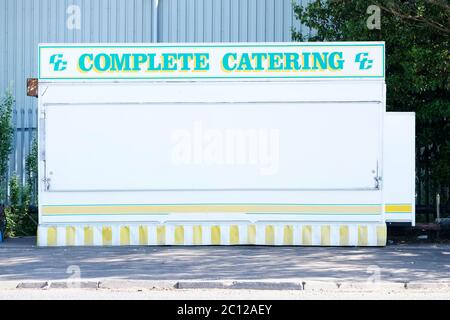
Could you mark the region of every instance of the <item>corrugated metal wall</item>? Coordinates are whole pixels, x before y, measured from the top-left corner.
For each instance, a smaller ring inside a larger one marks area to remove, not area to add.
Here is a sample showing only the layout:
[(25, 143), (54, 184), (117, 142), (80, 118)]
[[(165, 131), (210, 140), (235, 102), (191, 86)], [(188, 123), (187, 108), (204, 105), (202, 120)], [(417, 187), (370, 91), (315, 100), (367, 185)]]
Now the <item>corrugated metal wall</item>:
[[(43, 42), (152, 42), (152, 35), (154, 0), (0, 0), (0, 96), (7, 87), (12, 90), (16, 100), (13, 122), (17, 129), (14, 136), (15, 149), (11, 157), (11, 174), (17, 174), (24, 181), (24, 162), (34, 136), (37, 116), (36, 107), (36, 98), (26, 97), (26, 77), (36, 77), (37, 57), (37, 44)], [(291, 27), (302, 29), (293, 16), (292, 0), (159, 0), (157, 16), (157, 38), (159, 42), (234, 42), (291, 41)], [(78, 6), (81, 13), (81, 25), (79, 29), (69, 29), (66, 22), (72, 13), (69, 9), (72, 4)], [(300, 3), (305, 3), (311, 0), (294, 0)], [(303, 27), (303, 32), (310, 32)]]
[[(292, 8), (292, 0), (160, 0), (158, 28), (159, 28), (158, 40), (162, 42), (273, 42), (291, 41), (291, 26), (300, 28), (300, 24), (295, 21)], [(302, 1), (305, 3), (310, 1)]]

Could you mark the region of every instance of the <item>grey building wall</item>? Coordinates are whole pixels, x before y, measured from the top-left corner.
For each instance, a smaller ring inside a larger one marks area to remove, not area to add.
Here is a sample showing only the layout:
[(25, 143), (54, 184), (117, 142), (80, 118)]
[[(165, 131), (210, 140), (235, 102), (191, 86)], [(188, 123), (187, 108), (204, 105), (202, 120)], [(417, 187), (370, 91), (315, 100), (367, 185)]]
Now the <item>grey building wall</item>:
[[(14, 138), (15, 148), (10, 161), (11, 165), (10, 174), (16, 174), (24, 181), (24, 160), (30, 149), (35, 133), (37, 114), (37, 99), (26, 96), (26, 78), (37, 77), (37, 44), (45, 42), (71, 43), (76, 42), (154, 42), (153, 25), (157, 25), (156, 36), (158, 42), (236, 42), (291, 41), (291, 28), (295, 27), (305, 33), (310, 31), (299, 24), (294, 18), (292, 7), (292, 0), (159, 0), (157, 12), (157, 21), (153, 21), (154, 17), (155, 0), (0, 0), (0, 97), (8, 87), (12, 90), (16, 100), (13, 122), (16, 128)], [(79, 6), (81, 21), (80, 28), (71, 29), (67, 27), (67, 20), (73, 12), (69, 11), (71, 5)], [(312, 0), (293, 0), (299, 3), (306, 3)]]
[[(300, 28), (300, 24), (295, 21), (292, 8), (292, 0), (160, 0), (158, 27), (158, 40), (162, 42), (269, 42), (285, 42), (291, 40), (291, 27)], [(303, 2), (298, 0), (298, 4)]]

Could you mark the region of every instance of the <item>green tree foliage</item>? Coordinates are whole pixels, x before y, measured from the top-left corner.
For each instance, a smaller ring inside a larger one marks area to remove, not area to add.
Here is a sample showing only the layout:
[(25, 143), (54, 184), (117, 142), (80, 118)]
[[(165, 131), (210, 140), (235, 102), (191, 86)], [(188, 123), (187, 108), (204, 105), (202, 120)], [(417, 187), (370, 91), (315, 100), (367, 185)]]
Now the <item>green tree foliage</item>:
[[(30, 212), (30, 204), (37, 204), (37, 199), (37, 142), (34, 140), (30, 154), (25, 158), (26, 170), (26, 180), (23, 185), (15, 175), (8, 183), (7, 179), (8, 165), (9, 158), (12, 148), (13, 128), (11, 119), (14, 101), (12, 94), (8, 91), (4, 97), (0, 100), (0, 205), (9, 204), (4, 208), (5, 216), (1, 217), (6, 219), (6, 236), (23, 236), (36, 234), (37, 220), (37, 211)], [(7, 187), (9, 187), (9, 201), (7, 201)], [(0, 221), (0, 227), (3, 227), (4, 221)]]
[(38, 147), (37, 140), (34, 140), (32, 144), (31, 150), (25, 161), (26, 177), (26, 186), (29, 190), (31, 194), (30, 195), (30, 199), (32, 204), (37, 204), (37, 200), (38, 188), (37, 184), (38, 182)]
[(31, 196), (31, 186), (27, 183), (23, 186), (21, 185), (17, 176), (13, 176), (10, 181), (9, 185), (10, 193), (10, 205), (5, 209), (6, 217), (6, 235), (10, 237), (17, 236), (23, 236), (36, 235), (36, 231), (38, 223), (37, 212), (30, 212)]
[(9, 183), (9, 188), (10, 192), (9, 199), (10, 205), (5, 209), (6, 217), (6, 235), (10, 237), (15, 236), (22, 236), (35, 235), (38, 223), (37, 211), (30, 212), (30, 205), (37, 202), (37, 175), (38, 167), (37, 156), (38, 149), (36, 140), (33, 142), (31, 151), (25, 160), (26, 166), (26, 181), (24, 185), (21, 184), (17, 176), (12, 177)]
[[(295, 14), (301, 23), (315, 30), (312, 34), (305, 35), (295, 29), (292, 34), (296, 41), (386, 41), (386, 63), (387, 105), (388, 111), (412, 111), (416, 113), (416, 168), (418, 203), (431, 204), (437, 191), (441, 193), (441, 201), (449, 203), (450, 171), (450, 138), (449, 63), (450, 7), (447, 0), (414, 0), (404, 1), (382, 0), (316, 0), (305, 6), (294, 5)], [(376, 5), (380, 10), (380, 29), (370, 29), (367, 24), (367, 20), (372, 18), (373, 13), (370, 9), (370, 5)]]
[(5, 203), (6, 201), (6, 192), (7, 176), (9, 156), (12, 149), (12, 145), (13, 131), (11, 117), (12, 119), (12, 108), (14, 103), (14, 99), (11, 92), (7, 91), (4, 97), (0, 99), (0, 204)]

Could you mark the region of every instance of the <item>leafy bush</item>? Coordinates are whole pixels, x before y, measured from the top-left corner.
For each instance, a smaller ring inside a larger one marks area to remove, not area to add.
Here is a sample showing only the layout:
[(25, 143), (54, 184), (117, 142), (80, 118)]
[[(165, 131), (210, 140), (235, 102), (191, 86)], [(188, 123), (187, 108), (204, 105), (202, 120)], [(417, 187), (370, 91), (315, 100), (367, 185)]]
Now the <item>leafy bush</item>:
[(7, 177), (9, 157), (12, 147), (13, 130), (11, 118), (12, 118), (12, 108), (14, 103), (14, 99), (10, 91), (7, 91), (4, 97), (0, 101), (0, 204), (5, 203), (7, 195), (6, 189), (7, 183)]
[(31, 189), (29, 184), (27, 182), (23, 187), (19, 182), (17, 176), (13, 176), (9, 183), (10, 193), (10, 205), (5, 209), (6, 221), (6, 235), (10, 237), (17, 236), (22, 236), (35, 235), (37, 227), (37, 212), (30, 213), (31, 193)]
[(37, 140), (34, 140), (32, 144), (31, 150), (25, 161), (26, 177), (26, 181), (27, 187), (31, 190), (29, 190), (32, 198), (30, 200), (32, 204), (37, 204), (38, 185), (38, 147)]
[(9, 202), (8, 199), (7, 189), (8, 183), (7, 178), (9, 157), (12, 150), (13, 128), (11, 119), (13, 109), (14, 99), (10, 91), (7, 91), (5, 95), (0, 101), (0, 202), (1, 210), (4, 214), (0, 219), (0, 231), (4, 232), (6, 236), (18, 236), (35, 235), (38, 221), (36, 209), (30, 212), (30, 203), (37, 204), (37, 154), (38, 150), (36, 141), (33, 142), (32, 148), (30, 153), (25, 160), (26, 166), (26, 180), (24, 184), (20, 182), (17, 176), (12, 176), (9, 182)]

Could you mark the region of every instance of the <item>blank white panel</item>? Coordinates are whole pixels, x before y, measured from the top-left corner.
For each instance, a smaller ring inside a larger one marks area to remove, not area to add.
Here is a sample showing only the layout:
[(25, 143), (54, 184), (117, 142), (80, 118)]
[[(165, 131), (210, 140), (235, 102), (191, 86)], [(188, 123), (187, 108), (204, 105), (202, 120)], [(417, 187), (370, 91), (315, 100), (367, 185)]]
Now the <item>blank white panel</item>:
[(412, 212), (385, 213), (387, 222), (411, 222), (415, 223), (415, 129), (415, 114), (408, 112), (387, 112), (385, 116), (384, 127), (384, 147), (383, 186), (384, 200), (386, 204), (409, 204), (412, 208)]
[(374, 189), (380, 155), (380, 145), (382, 104), (355, 102), (351, 103), (221, 103), (117, 104), (46, 105), (45, 143), (46, 153), (46, 175), (50, 180), (50, 191), (99, 190), (204, 190), (319, 189)]

